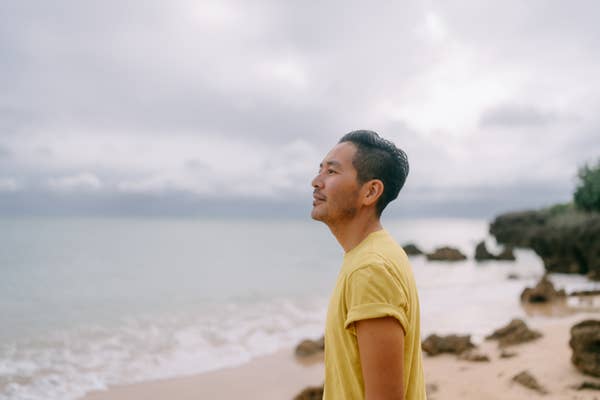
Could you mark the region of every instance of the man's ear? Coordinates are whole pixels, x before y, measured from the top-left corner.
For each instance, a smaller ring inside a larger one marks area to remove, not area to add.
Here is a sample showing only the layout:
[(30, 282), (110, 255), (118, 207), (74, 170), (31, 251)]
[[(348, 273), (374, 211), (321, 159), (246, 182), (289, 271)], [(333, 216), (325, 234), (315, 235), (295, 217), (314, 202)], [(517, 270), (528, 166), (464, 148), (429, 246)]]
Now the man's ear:
[(370, 206), (376, 204), (378, 200), (381, 196), (383, 194), (384, 186), (382, 181), (378, 179), (374, 179), (365, 183), (363, 187), (363, 205)]

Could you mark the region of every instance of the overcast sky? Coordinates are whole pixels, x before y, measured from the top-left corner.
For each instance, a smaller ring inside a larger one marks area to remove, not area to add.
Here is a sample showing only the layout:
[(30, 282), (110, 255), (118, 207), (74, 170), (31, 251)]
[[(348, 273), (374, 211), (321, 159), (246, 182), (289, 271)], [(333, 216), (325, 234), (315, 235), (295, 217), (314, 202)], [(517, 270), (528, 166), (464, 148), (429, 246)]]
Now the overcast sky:
[(359, 128), (375, 130), (407, 151), (412, 170), (392, 214), (407, 215), (490, 216), (506, 210), (539, 207), (570, 199), (578, 166), (600, 157), (600, 23), (599, 1), (380, 1), (299, 2), (271, 1), (7, 1), (0, 2), (0, 213), (185, 214), (211, 213), (305, 215), (312, 201), (310, 182), (322, 157), (344, 133)]

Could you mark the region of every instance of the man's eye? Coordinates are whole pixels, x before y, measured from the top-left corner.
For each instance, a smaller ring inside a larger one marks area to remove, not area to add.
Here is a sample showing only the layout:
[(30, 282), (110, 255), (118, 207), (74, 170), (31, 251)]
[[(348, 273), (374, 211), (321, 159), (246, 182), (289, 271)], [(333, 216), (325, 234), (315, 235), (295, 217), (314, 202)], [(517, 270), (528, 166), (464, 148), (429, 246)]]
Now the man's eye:
[(332, 174), (336, 172), (335, 170), (329, 169), (327, 170), (328, 174)]

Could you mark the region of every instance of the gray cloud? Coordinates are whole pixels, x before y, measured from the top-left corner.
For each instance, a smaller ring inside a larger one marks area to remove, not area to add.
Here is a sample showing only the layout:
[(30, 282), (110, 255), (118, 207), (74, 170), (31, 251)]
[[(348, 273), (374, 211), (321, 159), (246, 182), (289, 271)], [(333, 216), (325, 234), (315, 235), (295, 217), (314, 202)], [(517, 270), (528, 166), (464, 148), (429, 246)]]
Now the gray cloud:
[(548, 111), (544, 111), (532, 106), (528, 106), (512, 104), (505, 104), (490, 109), (484, 112), (481, 118), (480, 123), (482, 127), (504, 126), (509, 127), (547, 125), (556, 122), (558, 118), (557, 112)]

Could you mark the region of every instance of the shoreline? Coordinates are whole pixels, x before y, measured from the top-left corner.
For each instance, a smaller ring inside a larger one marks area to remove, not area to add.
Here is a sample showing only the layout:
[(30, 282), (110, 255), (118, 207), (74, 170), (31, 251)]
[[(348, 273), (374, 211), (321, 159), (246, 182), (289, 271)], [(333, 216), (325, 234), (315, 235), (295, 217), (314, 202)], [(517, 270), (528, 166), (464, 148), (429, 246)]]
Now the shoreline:
[(230, 367), (189, 376), (147, 381), (131, 384), (111, 386), (106, 390), (90, 392), (78, 400), (162, 400), (166, 399), (189, 400), (195, 400), (203, 398), (222, 399), (236, 399), (247, 397), (250, 393), (252, 398), (259, 398), (263, 400), (271, 400), (292, 399), (306, 387), (323, 384), (323, 355), (319, 354), (305, 359), (297, 359), (294, 355), (294, 348), (284, 348), (272, 354), (258, 357), (240, 366)]
[[(543, 337), (534, 341), (508, 347), (508, 351), (516, 353), (512, 358), (500, 358), (500, 350), (495, 341), (485, 341), (478, 346), (478, 351), (489, 356), (491, 362), (477, 362), (460, 360), (454, 355), (444, 354), (433, 357), (423, 355), (426, 382), (430, 388), (429, 400), (456, 399), (498, 399), (527, 400), (541, 395), (512, 381), (512, 377), (523, 371), (529, 371), (548, 392), (543, 398), (550, 400), (568, 399), (591, 400), (599, 398), (600, 393), (593, 390), (576, 391), (573, 387), (585, 381), (600, 383), (600, 379), (580, 373), (570, 362), (571, 350), (568, 344), (571, 326), (583, 320), (598, 318), (598, 313), (579, 313), (563, 317), (537, 318), (526, 318), (528, 326), (543, 333)], [(299, 359), (294, 356), (294, 349), (281, 349), (273, 354), (257, 358), (243, 365), (191, 376), (144, 382), (110, 387), (106, 390), (91, 392), (78, 400), (151, 400), (168, 399), (189, 400), (201, 398), (209, 398), (226, 400), (247, 397), (269, 400), (292, 399), (306, 387), (322, 385), (323, 379), (322, 354), (306, 359)], [(499, 326), (509, 321), (502, 321)]]

